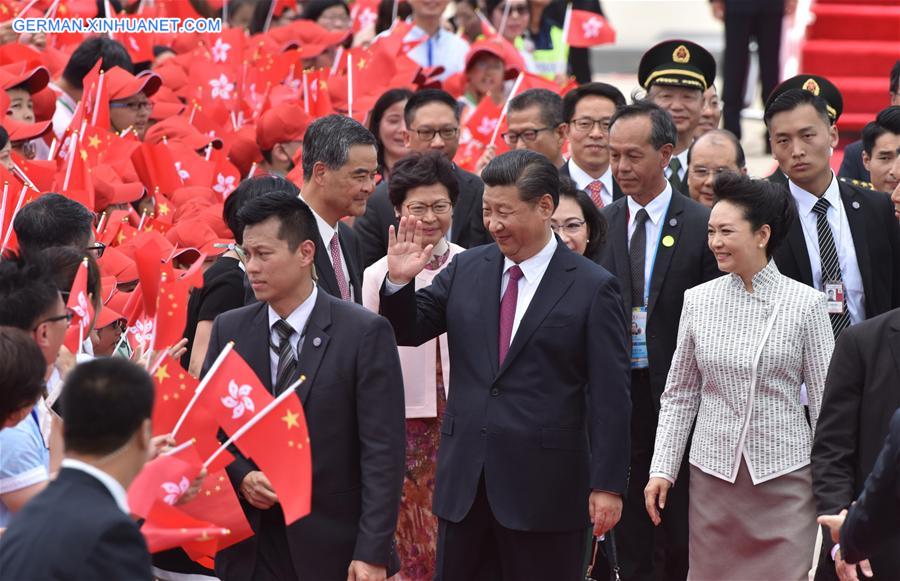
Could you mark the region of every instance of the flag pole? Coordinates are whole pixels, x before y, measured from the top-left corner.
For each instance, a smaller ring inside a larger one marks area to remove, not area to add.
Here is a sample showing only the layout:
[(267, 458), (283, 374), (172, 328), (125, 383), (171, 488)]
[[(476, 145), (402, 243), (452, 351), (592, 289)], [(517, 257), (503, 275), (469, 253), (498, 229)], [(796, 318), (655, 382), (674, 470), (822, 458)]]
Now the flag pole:
[(6, 214), (7, 201), (8, 197), (9, 185), (5, 180), (3, 187), (2, 196), (2, 202), (0, 202), (0, 232), (4, 231), (6, 226), (5, 222)]
[(299, 379), (293, 384), (287, 388), (263, 409), (249, 420), (242, 426), (215, 451), (203, 464), (203, 468), (208, 468), (216, 458), (232, 444), (243, 435), (273, 409), (281, 403), (295, 391), (306, 379), (306, 375), (301, 375)]
[(174, 455), (188, 448), (196, 443), (196, 438), (192, 438), (184, 443), (173, 448), (165, 452), (163, 452), (159, 455), (167, 456), (170, 455)]
[(265, 22), (263, 30), (264, 33), (268, 31), (271, 25), (273, 19), (275, 8), (278, 0), (270, 0), (270, 5), (268, 13)]
[(353, 79), (352, 54), (348, 53), (347, 56), (347, 63), (348, 85), (348, 117), (352, 119), (353, 101)]
[(74, 158), (77, 154), (76, 145), (78, 137), (78, 131), (74, 130), (70, 139), (69, 149), (68, 153), (69, 157), (67, 161), (67, 166), (62, 189), (67, 191), (69, 184), (72, 170), (74, 162)]
[(0, 249), (0, 256), (5, 251), (12, 232), (13, 232), (13, 222), (18, 212), (22, 207), (28, 185), (22, 187), (22, 189), (15, 207), (11, 216), (9, 225), (5, 232)]
[(567, 3), (567, 6), (565, 14), (562, 37), (565, 47), (563, 51), (565, 55), (565, 57), (560, 64), (561, 69), (557, 72), (564, 77), (568, 67), (568, 49), (569, 35), (573, 8), (571, 3)]
[(95, 98), (91, 124), (96, 127), (97, 122), (97, 118), (98, 112), (100, 105), (100, 99), (104, 82), (104, 74), (101, 68), (99, 73), (99, 77), (96, 90), (97, 92)]
[(230, 341), (225, 346), (197, 387), (192, 398), (188, 404), (171, 432), (171, 435), (174, 439), (191, 409), (193, 408), (203, 391), (224, 361), (225, 357), (233, 348), (234, 342)]
[(500, 24), (497, 33), (502, 38), (505, 31), (506, 25), (508, 20), (510, 9), (510, 5), (508, 1), (504, 3), (504, 9), (502, 15)]
[(504, 104), (497, 124), (493, 132), (489, 145), (494, 145), (501, 126), (508, 110), (510, 101), (516, 94), (520, 86), (524, 79), (524, 73), (520, 72), (511, 90), (511, 91)]

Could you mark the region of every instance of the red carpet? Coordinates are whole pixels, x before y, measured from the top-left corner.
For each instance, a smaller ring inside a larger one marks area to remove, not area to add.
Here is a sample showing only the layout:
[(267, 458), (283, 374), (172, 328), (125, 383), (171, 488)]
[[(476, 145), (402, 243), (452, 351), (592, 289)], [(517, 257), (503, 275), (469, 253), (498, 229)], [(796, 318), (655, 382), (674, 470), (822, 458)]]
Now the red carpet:
[(856, 133), (882, 109), (889, 104), (888, 77), (892, 66), (900, 56), (900, 7), (895, 0), (817, 0), (812, 7), (815, 20), (807, 30), (807, 36), (802, 46), (801, 72), (825, 76), (834, 82), (843, 93), (844, 111), (838, 125), (843, 132)]

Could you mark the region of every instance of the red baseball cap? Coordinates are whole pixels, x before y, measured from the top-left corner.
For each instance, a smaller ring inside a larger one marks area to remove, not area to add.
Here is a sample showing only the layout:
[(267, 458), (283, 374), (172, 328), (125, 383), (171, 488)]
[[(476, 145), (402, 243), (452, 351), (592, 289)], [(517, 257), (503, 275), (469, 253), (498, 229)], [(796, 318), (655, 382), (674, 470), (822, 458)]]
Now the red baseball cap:
[(138, 280), (138, 271), (133, 259), (115, 247), (108, 247), (104, 251), (102, 256), (98, 260), (103, 275), (115, 277), (118, 283), (126, 283)]
[(0, 67), (0, 88), (7, 90), (20, 86), (32, 94), (36, 93), (47, 87), (50, 80), (50, 75), (47, 68), (40, 66), (28, 69), (26, 63), (14, 63)]
[(306, 130), (311, 121), (300, 103), (296, 101), (282, 103), (272, 108), (262, 114), (259, 119), (256, 131), (256, 140), (261, 151), (271, 150), (276, 144), (294, 141), (302, 141)]
[(516, 52), (516, 58), (512, 58), (509, 48), (502, 41), (482, 39), (472, 44), (465, 58), (465, 69), (467, 72), (471, 64), (478, 56), (485, 54), (493, 55), (503, 61), (505, 69), (505, 79), (515, 78), (521, 70), (525, 70), (524, 65), (521, 61), (521, 56)]
[(150, 118), (156, 121), (161, 121), (178, 115), (186, 109), (186, 104), (179, 99), (176, 93), (163, 84), (150, 99), (154, 105)]
[(4, 117), (0, 123), (7, 131), (11, 142), (27, 141), (43, 135), (50, 130), (52, 124), (52, 120), (33, 123), (26, 123), (14, 120), (8, 117)]
[(182, 249), (192, 248), (197, 249), (200, 253), (210, 256), (216, 256), (225, 252), (227, 248), (216, 246), (231, 244), (232, 240), (220, 238), (210, 226), (201, 219), (194, 218), (181, 221), (166, 233), (166, 238), (176, 247)]
[(150, 127), (145, 134), (144, 143), (161, 143), (165, 137), (166, 142), (180, 143), (195, 151), (205, 149), (209, 144), (217, 149), (221, 149), (223, 142), (218, 138), (212, 138), (202, 133), (184, 117), (170, 117)]
[(120, 100), (128, 98), (142, 92), (148, 97), (153, 96), (162, 84), (161, 78), (156, 73), (150, 73), (145, 75), (135, 76), (120, 67), (113, 67), (104, 73), (104, 78), (110, 101)]
[(120, 320), (127, 321), (126, 317), (120, 314), (104, 304), (102, 305), (97, 317), (95, 324), (95, 329), (102, 329)]
[(105, 208), (111, 205), (129, 203), (139, 200), (145, 193), (145, 187), (140, 183), (125, 183), (119, 175), (111, 166), (103, 164), (92, 167), (91, 176), (94, 185), (97, 208)]

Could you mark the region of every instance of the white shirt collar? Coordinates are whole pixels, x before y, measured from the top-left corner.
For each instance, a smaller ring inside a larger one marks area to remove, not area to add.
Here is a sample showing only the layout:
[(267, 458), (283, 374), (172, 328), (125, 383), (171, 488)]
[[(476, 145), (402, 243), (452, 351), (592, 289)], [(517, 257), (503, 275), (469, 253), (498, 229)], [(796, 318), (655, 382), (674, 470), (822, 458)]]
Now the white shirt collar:
[[(531, 282), (544, 271), (552, 258), (557, 246), (556, 236), (551, 232), (549, 241), (537, 254), (525, 260), (518, 264), (527, 282)], [(516, 263), (507, 257), (504, 260), (504, 265), (503, 274)]]
[(641, 206), (630, 196), (626, 196), (629, 210), (629, 214), (630, 220), (633, 220), (639, 210), (644, 209), (647, 213), (649, 218), (654, 225), (658, 225), (662, 219), (673, 195), (671, 184), (667, 180), (663, 191), (645, 206)]
[(125, 488), (114, 478), (107, 473), (96, 467), (82, 461), (70, 458), (63, 458), (61, 465), (62, 468), (68, 468), (81, 471), (92, 476), (101, 482), (108, 490), (121, 510), (127, 515), (130, 515), (130, 511), (127, 501), (127, 496)]
[(605, 173), (598, 178), (595, 178), (591, 176), (576, 163), (572, 157), (568, 160), (569, 173), (571, 178), (580, 189), (585, 189), (587, 185), (598, 179), (599, 179), (610, 195), (612, 195), (613, 189), (613, 179), (611, 171), (611, 164), (607, 169)]
[(678, 158), (681, 164), (681, 170), (686, 170), (688, 166), (687, 160), (689, 148), (674, 156), (674, 157)]
[[(812, 211), (813, 207), (819, 198), (813, 194), (803, 189), (790, 180), (788, 182), (790, 191), (796, 202), (798, 207), (798, 211), (801, 216), (808, 216)], [(831, 207), (837, 208), (841, 203), (840, 192), (838, 182), (832, 170), (832, 179), (823, 196), (830, 203)]]
[(312, 212), (315, 218), (323, 244), (328, 248), (333, 237), (337, 230), (326, 221), (314, 210), (312, 206), (303, 199), (302, 195), (299, 195), (300, 199), (305, 202)]
[[(294, 330), (298, 334), (302, 334), (308, 319), (315, 305), (318, 291), (317, 286), (313, 284), (313, 290), (304, 302), (299, 305), (285, 320)], [(271, 331), (274, 325), (281, 317), (275, 312), (271, 305), (267, 306), (268, 316), (269, 328)]]

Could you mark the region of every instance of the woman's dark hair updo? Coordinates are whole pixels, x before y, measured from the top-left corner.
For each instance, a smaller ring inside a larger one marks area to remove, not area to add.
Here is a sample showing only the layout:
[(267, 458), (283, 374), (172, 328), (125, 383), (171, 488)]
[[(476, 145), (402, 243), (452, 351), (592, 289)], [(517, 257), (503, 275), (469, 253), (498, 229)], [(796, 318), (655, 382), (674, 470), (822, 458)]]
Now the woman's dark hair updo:
[(717, 176), (714, 183), (714, 203), (724, 200), (742, 208), (745, 219), (749, 222), (754, 233), (767, 223), (770, 227), (771, 233), (765, 253), (769, 259), (787, 236), (797, 216), (796, 204), (786, 187), (763, 180), (754, 180), (744, 175), (726, 171)]

